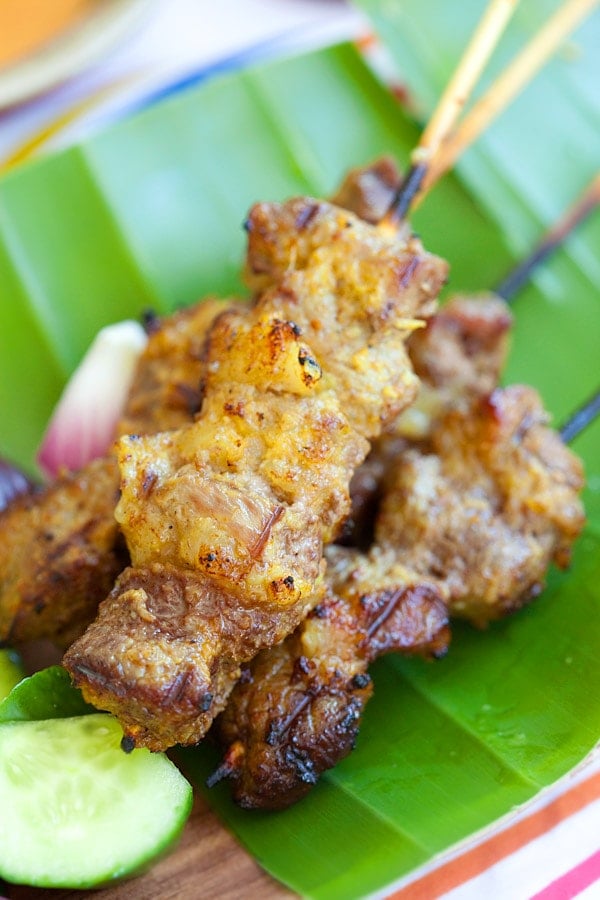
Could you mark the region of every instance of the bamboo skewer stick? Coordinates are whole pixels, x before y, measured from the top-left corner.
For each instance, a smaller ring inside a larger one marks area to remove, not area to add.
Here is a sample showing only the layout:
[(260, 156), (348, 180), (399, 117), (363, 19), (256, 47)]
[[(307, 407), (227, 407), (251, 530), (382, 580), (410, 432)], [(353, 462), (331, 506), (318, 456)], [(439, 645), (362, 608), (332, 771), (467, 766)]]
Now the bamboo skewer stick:
[(553, 252), (566, 238), (592, 211), (600, 202), (600, 171), (578, 199), (558, 221), (547, 232), (528, 257), (515, 267), (497, 287), (495, 293), (510, 303), (515, 295), (529, 278), (533, 269)]
[(440, 147), (450, 134), (485, 66), (493, 52), (517, 5), (520, 0), (492, 0), (477, 27), (416, 147), (411, 156), (412, 165), (381, 224), (393, 226), (404, 218), (412, 198), (419, 189), (431, 160), (439, 151)]
[[(528, 257), (524, 260), (499, 284), (493, 292), (510, 304), (518, 292), (529, 279), (533, 270), (559, 247), (572, 231), (585, 220), (600, 202), (600, 171), (573, 205), (567, 211), (547, 232)], [(593, 423), (600, 414), (600, 386), (595, 393), (570, 414), (567, 420), (557, 430), (565, 444), (569, 444)]]
[(570, 443), (592, 423), (600, 414), (600, 387), (587, 401), (572, 414), (559, 430), (559, 434), (565, 443)]
[[(533, 270), (552, 254), (577, 226), (585, 220), (600, 202), (600, 173), (599, 171), (576, 201), (558, 221), (549, 229), (528, 257), (516, 266), (510, 274), (494, 289), (494, 293), (510, 304), (518, 292), (529, 279)], [(570, 443), (600, 416), (600, 385), (595, 393), (570, 414), (567, 420), (558, 429), (559, 436), (566, 444)]]
[(430, 158), (435, 155), (452, 130), (508, 23), (520, 0), (493, 0), (487, 8), (442, 96), (440, 101), (424, 130), (419, 144), (412, 154), (413, 164), (428, 163)]
[(478, 101), (432, 161), (422, 185), (423, 195), (453, 165), (457, 159), (501, 113), (534, 77), (562, 43), (598, 5), (599, 0), (569, 0), (563, 2), (557, 11), (546, 24), (513, 61), (482, 98)]

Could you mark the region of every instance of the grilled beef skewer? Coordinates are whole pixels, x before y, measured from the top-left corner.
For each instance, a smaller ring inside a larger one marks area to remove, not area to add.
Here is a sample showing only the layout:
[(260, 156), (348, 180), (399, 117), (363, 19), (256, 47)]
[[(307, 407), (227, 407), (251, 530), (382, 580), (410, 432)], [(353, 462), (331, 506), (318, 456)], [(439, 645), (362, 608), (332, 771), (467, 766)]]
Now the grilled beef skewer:
[[(581, 464), (546, 424), (547, 417), (534, 390), (519, 386), (501, 389), (472, 402), (471, 408), (449, 410), (433, 425), (428, 443), (401, 451), (384, 481), (384, 492), (375, 528), (375, 542), (367, 555), (347, 548), (328, 547), (329, 582), (335, 594), (319, 620), (314, 612), (282, 646), (265, 652), (252, 663), (215, 727), (225, 750), (225, 762), (218, 774), (232, 777), (234, 798), (244, 807), (283, 808), (302, 796), (324, 771), (351, 751), (363, 708), (371, 693), (365, 679), (368, 662), (389, 650), (409, 652), (419, 649), (438, 655), (445, 638), (443, 610), (481, 626), (519, 608), (540, 593), (551, 561), (564, 568), (569, 562), (571, 544), (583, 526), (583, 511), (578, 495), (583, 483)], [(398, 621), (408, 632), (417, 615), (417, 635), (427, 633), (430, 641), (397, 641)], [(372, 608), (385, 611), (374, 629), (365, 624), (366, 612)], [(426, 629), (434, 621), (441, 631)], [(401, 605), (409, 597), (411, 607)]]
[(262, 292), (248, 313), (226, 313), (217, 320), (209, 336), (203, 404), (197, 423), (180, 432), (120, 442), (123, 494), (116, 514), (126, 536), (133, 563), (100, 608), (98, 619), (67, 652), (64, 663), (89, 701), (116, 714), (125, 730), (125, 746), (143, 745), (155, 749), (198, 741), (223, 707), (244, 662), (289, 634), (323, 597), (322, 545), (331, 540), (349, 510), (348, 483), (382, 425), (413, 399), (417, 383), (403, 345), (416, 317), (431, 315), (447, 266), (425, 252), (417, 239), (401, 234), (389, 235), (333, 205), (301, 198), (287, 203), (255, 206), (249, 218), (248, 278), (252, 287)]
[[(409, 341), (412, 361), (423, 382), (419, 407), (413, 414), (412, 409), (399, 418), (395, 433), (381, 439), (378, 447), (353, 482), (353, 504), (356, 508), (361, 486), (368, 485), (371, 490), (374, 483), (371, 473), (375, 471), (380, 476), (386, 465), (386, 459), (398, 446), (397, 434), (425, 436), (433, 420), (444, 409), (457, 403), (464, 405), (468, 398), (484, 393), (495, 385), (506, 350), (506, 338), (510, 317), (503, 304), (490, 298), (466, 299), (454, 301), (431, 319), (425, 331), (417, 331)], [(389, 160), (383, 160), (365, 170), (359, 170), (348, 177), (337, 199), (347, 205), (357, 206), (365, 218), (376, 220), (387, 204), (398, 178), (397, 170)], [(163, 338), (162, 347), (165, 367), (172, 367), (173, 363), (165, 349)], [(346, 739), (349, 750), (353, 731), (358, 726), (356, 716)], [(390, 647), (410, 651), (410, 642), (406, 640), (401, 645), (389, 643)], [(178, 393), (179, 401), (191, 391), (192, 381), (189, 389), (185, 388)], [(367, 657), (364, 652), (359, 660), (364, 669)], [(188, 323), (179, 321), (178, 330), (185, 329)], [(201, 346), (201, 335), (195, 338), (196, 348)], [(186, 378), (175, 379), (185, 385)], [(333, 608), (330, 601), (324, 608)], [(334, 608), (333, 615), (341, 618)], [(368, 692), (359, 695), (364, 698)]]
[[(329, 599), (320, 616), (314, 612), (282, 646), (263, 652), (247, 669), (215, 727), (226, 756), (211, 781), (232, 777), (234, 798), (244, 807), (282, 808), (301, 798), (327, 769), (353, 749), (363, 709), (372, 692), (366, 668), (372, 659), (388, 651), (440, 653), (448, 636), (440, 606), (442, 600), (450, 612), (482, 625), (515, 609), (538, 594), (550, 561), (567, 565), (571, 544), (584, 522), (578, 494), (582, 484), (581, 465), (545, 425), (547, 418), (534, 391), (526, 388), (496, 389), (507, 352), (511, 316), (504, 303), (490, 295), (453, 300), (409, 340), (411, 359), (421, 379), (420, 397), (380, 439), (353, 482), (353, 538), (364, 543), (375, 490), (381, 493), (373, 543), (369, 554), (335, 547), (327, 548)], [(388, 202), (397, 175), (386, 161), (373, 170), (351, 172), (339, 195), (375, 221)], [(416, 613), (422, 623), (436, 621), (440, 631), (429, 630), (430, 643), (396, 639), (402, 599), (411, 596), (413, 619), (404, 612), (407, 633)], [(365, 621), (368, 610), (384, 608), (388, 613), (370, 633)]]

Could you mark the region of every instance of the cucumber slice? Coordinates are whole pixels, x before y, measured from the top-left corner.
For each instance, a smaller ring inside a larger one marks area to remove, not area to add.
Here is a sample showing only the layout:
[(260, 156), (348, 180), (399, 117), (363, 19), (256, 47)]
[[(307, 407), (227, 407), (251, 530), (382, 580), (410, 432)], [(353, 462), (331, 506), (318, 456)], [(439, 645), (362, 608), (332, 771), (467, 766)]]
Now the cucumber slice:
[(10, 693), (13, 688), (26, 675), (18, 656), (14, 651), (5, 649), (0, 651), (0, 702)]
[(193, 788), (165, 755), (140, 749), (126, 755), (120, 748), (122, 731), (117, 721), (105, 713), (42, 721), (19, 721), (0, 724), (0, 879), (40, 887), (89, 888), (135, 873), (147, 866), (179, 836), (191, 809)]

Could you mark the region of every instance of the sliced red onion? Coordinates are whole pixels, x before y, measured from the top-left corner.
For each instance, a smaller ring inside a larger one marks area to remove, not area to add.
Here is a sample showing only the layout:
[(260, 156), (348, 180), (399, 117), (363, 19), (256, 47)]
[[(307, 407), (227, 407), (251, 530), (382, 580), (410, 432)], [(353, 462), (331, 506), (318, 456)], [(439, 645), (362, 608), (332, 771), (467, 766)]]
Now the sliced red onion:
[(5, 460), (0, 458), (0, 512), (6, 508), (17, 496), (27, 493), (33, 489), (34, 485), (32, 481), (19, 469)]
[(61, 469), (77, 470), (93, 459), (103, 455), (114, 441), (116, 425), (124, 407), (138, 359), (147, 341), (146, 333), (138, 322), (125, 321), (103, 328), (97, 335), (82, 361), (71, 377), (54, 411), (37, 456), (38, 463), (46, 476), (55, 477)]

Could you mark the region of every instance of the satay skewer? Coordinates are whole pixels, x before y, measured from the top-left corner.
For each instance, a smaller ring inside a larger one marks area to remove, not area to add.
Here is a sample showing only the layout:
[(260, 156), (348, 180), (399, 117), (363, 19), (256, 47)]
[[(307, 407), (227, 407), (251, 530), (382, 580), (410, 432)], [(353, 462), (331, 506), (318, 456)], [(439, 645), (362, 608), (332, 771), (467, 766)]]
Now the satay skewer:
[[(426, 566), (422, 573), (414, 555), (395, 552), (389, 538), (404, 527), (401, 520), (394, 529), (395, 507), (403, 492), (403, 483), (395, 484), (392, 475), (382, 521), (375, 528), (375, 542), (367, 552), (333, 547), (328, 554), (332, 592), (318, 614), (313, 613), (284, 644), (262, 654), (250, 666), (216, 727), (225, 755), (207, 783), (209, 787), (226, 777), (234, 780), (234, 797), (242, 806), (280, 808), (297, 801), (318, 779), (320, 774), (340, 761), (353, 748), (362, 714), (372, 689), (367, 666), (378, 656), (389, 651), (442, 656), (449, 636), (442, 611), (465, 615), (481, 623), (513, 609), (537, 594), (544, 567), (535, 573), (529, 593), (519, 576), (510, 584), (497, 572), (499, 596), (487, 614), (484, 600), (471, 599), (463, 611), (451, 577), (438, 583)], [(555, 493), (556, 509), (538, 522), (550, 533), (558, 520), (563, 522), (555, 534), (554, 559), (564, 565), (568, 559), (575, 510), (579, 509), (577, 528), (582, 522), (576, 487), (581, 481), (576, 460), (545, 427), (544, 413), (534, 392), (521, 388), (496, 389), (506, 348), (503, 336), (511, 317), (504, 317), (498, 300), (478, 298), (463, 310), (460, 299), (439, 315), (443, 331), (451, 341), (450, 358), (462, 347), (466, 362), (473, 367), (472, 383), (459, 380), (455, 386), (464, 396), (454, 412), (441, 404), (439, 418), (459, 425), (455, 438), (464, 429), (467, 434), (471, 414), (482, 421), (482, 434), (476, 425), (472, 442), (495, 435), (500, 445), (499, 459), (510, 456), (521, 441), (535, 454), (539, 439), (551, 449), (562, 473), (573, 481), (569, 492), (548, 471), (548, 488)], [(507, 521), (508, 530), (492, 528), (489, 536), (508, 552), (518, 534), (510, 535), (514, 526)], [(468, 530), (460, 537), (465, 522), (454, 513), (449, 531), (459, 535), (458, 547), (468, 546)], [(565, 238), (570, 228), (576, 227), (582, 216), (569, 216), (551, 230)], [(417, 336), (421, 342), (431, 342), (430, 353), (440, 355), (439, 340), (429, 331)], [(415, 473), (419, 473), (424, 446), (417, 441), (413, 450)], [(581, 420), (579, 410), (562, 431), (563, 440), (567, 429)], [(544, 258), (533, 252), (528, 272)], [(486, 539), (473, 553), (485, 553)], [(595, 415), (600, 411), (600, 393), (596, 398)], [(463, 506), (459, 493), (455, 510)], [(482, 370), (473, 357), (482, 357)], [(428, 453), (439, 452), (434, 442)], [(457, 485), (450, 481), (451, 491), (456, 494)], [(595, 414), (586, 408), (583, 416)], [(451, 377), (452, 361), (446, 375)]]
[(449, 89), (445, 94), (445, 98), (440, 105), (440, 110), (426, 129), (421, 144), (421, 156), (427, 150), (428, 156), (439, 149), (441, 143), (446, 136), (467, 98), (469, 93), (482, 70), (509, 19), (515, 3), (497, 0), (492, 1), (458, 69)]
[(206, 344), (204, 393), (198, 418), (187, 427), (167, 435), (123, 438), (117, 446), (123, 484), (117, 514), (133, 561), (99, 609), (98, 618), (69, 649), (62, 662), (93, 704), (116, 714), (124, 728), (126, 750), (136, 745), (158, 750), (174, 745), (199, 742), (239, 677), (239, 665), (287, 636), (318, 602), (324, 587), (322, 550), (350, 509), (349, 480), (386, 422), (412, 400), (418, 386), (405, 351), (406, 321), (430, 315), (447, 272), (447, 263), (424, 251), (418, 239), (397, 234), (388, 237), (337, 206), (300, 197), (283, 204), (255, 204), (248, 219), (247, 280), (256, 300), (243, 311), (223, 313), (212, 327)]

